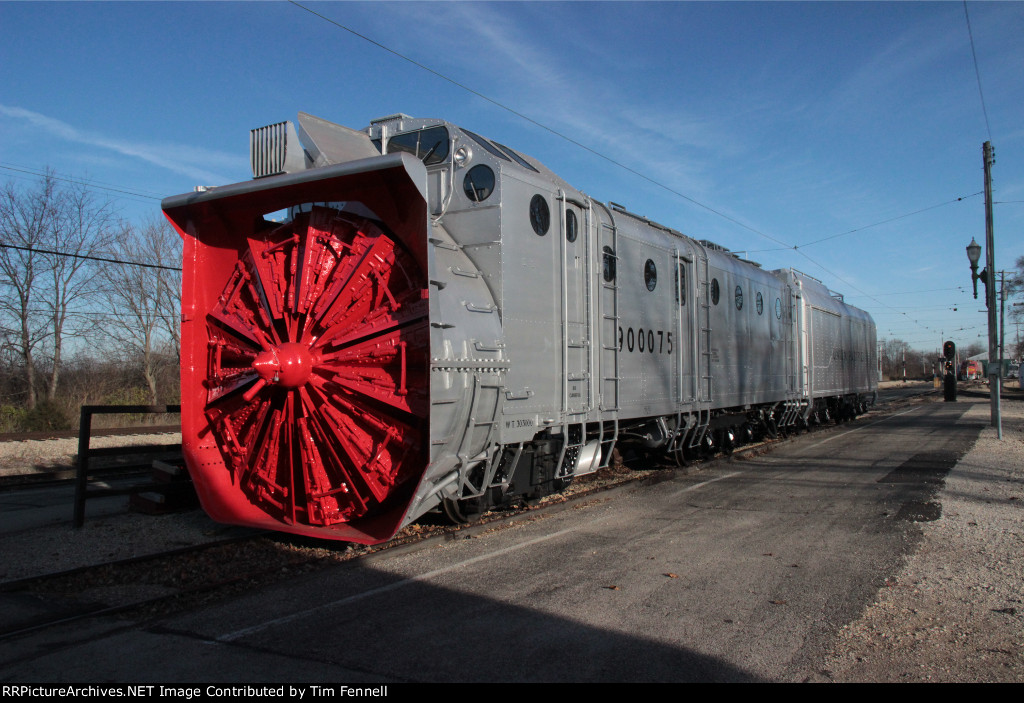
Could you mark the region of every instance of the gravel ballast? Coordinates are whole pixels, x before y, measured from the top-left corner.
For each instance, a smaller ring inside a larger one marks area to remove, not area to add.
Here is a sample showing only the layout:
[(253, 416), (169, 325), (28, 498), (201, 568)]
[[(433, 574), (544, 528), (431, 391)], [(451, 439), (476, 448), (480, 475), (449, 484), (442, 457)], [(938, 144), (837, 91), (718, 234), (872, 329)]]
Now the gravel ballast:
[(976, 400), (960, 421), (986, 425), (974, 446), (949, 474), (937, 498), (943, 508), (940, 519), (921, 524), (922, 540), (899, 574), (892, 578), (858, 620), (844, 627), (826, 664), (828, 679), (845, 682), (933, 681), (938, 682), (1024, 682), (1024, 429), (1024, 400), (1004, 398), (1001, 404), (1003, 440), (997, 439), (996, 429), (990, 426), (990, 403)]
[[(79, 439), (75, 438), (66, 439), (28, 440), (0, 442), (0, 476), (7, 476), (68, 470), (74, 468), (78, 450)], [(127, 435), (95, 436), (90, 439), (90, 449), (121, 447), (156, 445), (169, 445), (181, 442), (181, 432), (168, 432)]]

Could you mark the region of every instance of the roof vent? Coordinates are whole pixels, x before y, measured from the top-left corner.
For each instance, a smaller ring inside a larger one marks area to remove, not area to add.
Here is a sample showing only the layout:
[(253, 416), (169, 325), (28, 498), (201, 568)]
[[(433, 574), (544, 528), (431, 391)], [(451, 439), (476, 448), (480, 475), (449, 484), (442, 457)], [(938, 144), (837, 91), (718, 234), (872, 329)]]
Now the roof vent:
[(394, 114), (371, 120), (370, 124), (373, 125), (381, 124), (394, 121), (399, 121), (403, 119), (412, 119), (411, 116), (401, 113)]
[(294, 127), (291, 122), (286, 121), (250, 130), (250, 159), (253, 177), (258, 178), (302, 171), (306, 166), (306, 156)]

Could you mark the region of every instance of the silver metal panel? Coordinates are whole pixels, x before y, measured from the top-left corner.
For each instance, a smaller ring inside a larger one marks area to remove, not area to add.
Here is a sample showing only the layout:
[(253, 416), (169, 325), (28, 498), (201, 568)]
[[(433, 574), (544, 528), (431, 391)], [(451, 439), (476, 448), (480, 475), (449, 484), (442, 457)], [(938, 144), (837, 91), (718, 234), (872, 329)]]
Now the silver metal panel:
[(376, 156), (380, 156), (380, 151), (372, 144), (368, 135), (308, 114), (303, 112), (298, 112), (299, 136), (309, 149), (316, 167)]
[[(674, 285), (676, 261), (674, 251), (664, 246), (660, 237), (645, 236), (638, 222), (620, 219), (617, 256), (617, 280), (620, 308), (614, 343), (619, 353), (619, 376), (621, 380), (620, 403), (624, 415), (637, 416), (659, 415), (675, 412), (678, 404), (679, 370), (675, 357), (685, 352), (680, 343), (676, 297)], [(653, 280), (654, 288), (649, 290), (647, 280)], [(649, 278), (652, 270), (655, 278)]]
[(504, 175), (502, 186), (502, 324), (513, 364), (508, 375), (505, 412), (510, 415), (531, 414), (537, 418), (537, 426), (559, 423), (563, 381), (560, 359), (562, 355), (560, 297), (561, 282), (557, 272), (561, 244), (557, 221), (551, 222), (548, 231), (539, 237), (531, 227), (529, 216), (531, 199), (538, 194), (546, 199), (550, 212), (557, 213), (555, 198), (534, 184)]
[[(557, 200), (558, 229), (553, 233), (560, 241), (560, 301), (562, 365), (563, 378), (561, 411), (566, 415), (574, 416), (568, 420), (580, 421), (579, 415), (586, 415), (592, 406), (592, 388), (593, 364), (591, 349), (594, 340), (591, 335), (593, 312), (591, 286), (594, 239), (590, 226), (590, 211), (563, 191)], [(568, 230), (571, 222), (573, 223), (572, 242)]]
[(842, 318), (839, 314), (810, 305), (811, 350), (812, 395), (816, 397), (843, 393), (843, 370), (836, 353), (842, 351)]
[[(726, 252), (709, 250), (709, 291), (717, 282), (718, 302), (711, 301), (710, 314), (711, 333), (709, 350), (713, 383), (713, 408), (740, 407), (789, 399), (794, 391), (793, 374), (794, 356), (790, 323), (791, 311), (789, 290), (779, 278)], [(761, 297), (760, 312), (758, 308), (758, 293)]]
[(791, 270), (790, 275), (795, 285), (801, 288), (807, 328), (805, 332), (808, 338), (809, 390), (812, 397), (823, 397), (874, 392), (877, 388), (877, 355), (874, 323), (866, 312), (848, 305), (836, 297), (818, 280)]

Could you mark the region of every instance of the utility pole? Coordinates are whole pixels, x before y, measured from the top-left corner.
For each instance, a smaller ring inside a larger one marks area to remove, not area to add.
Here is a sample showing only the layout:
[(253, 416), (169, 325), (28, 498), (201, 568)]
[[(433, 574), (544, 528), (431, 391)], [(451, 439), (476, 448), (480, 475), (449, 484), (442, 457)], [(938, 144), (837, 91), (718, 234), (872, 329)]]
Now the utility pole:
[(1007, 294), (1005, 287), (1005, 271), (1000, 271), (1000, 288), (999, 292), (1000, 304), (999, 339), (999, 360), (1000, 377), (1002, 380), (1003, 366), (1003, 361), (1005, 357), (1005, 305)]
[(997, 355), (997, 323), (995, 299), (995, 275), (994, 232), (992, 201), (991, 166), (995, 163), (993, 146), (987, 140), (983, 145), (984, 187), (986, 226), (986, 271), (989, 283), (987, 287), (988, 329), (989, 342), (988, 346), (991, 424), (996, 427), (998, 439), (1002, 439), (1000, 403), (1000, 389), (1001, 364), (994, 367), (993, 362)]

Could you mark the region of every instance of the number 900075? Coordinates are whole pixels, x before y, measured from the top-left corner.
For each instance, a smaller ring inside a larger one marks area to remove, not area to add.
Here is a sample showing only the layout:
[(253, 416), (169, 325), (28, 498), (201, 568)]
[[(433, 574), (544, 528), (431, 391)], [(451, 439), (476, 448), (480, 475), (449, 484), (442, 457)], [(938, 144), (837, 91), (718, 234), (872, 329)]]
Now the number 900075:
[(658, 354), (673, 354), (673, 345), (672, 332), (670, 331), (628, 327), (624, 328), (620, 326), (618, 330), (618, 351), (622, 351)]

